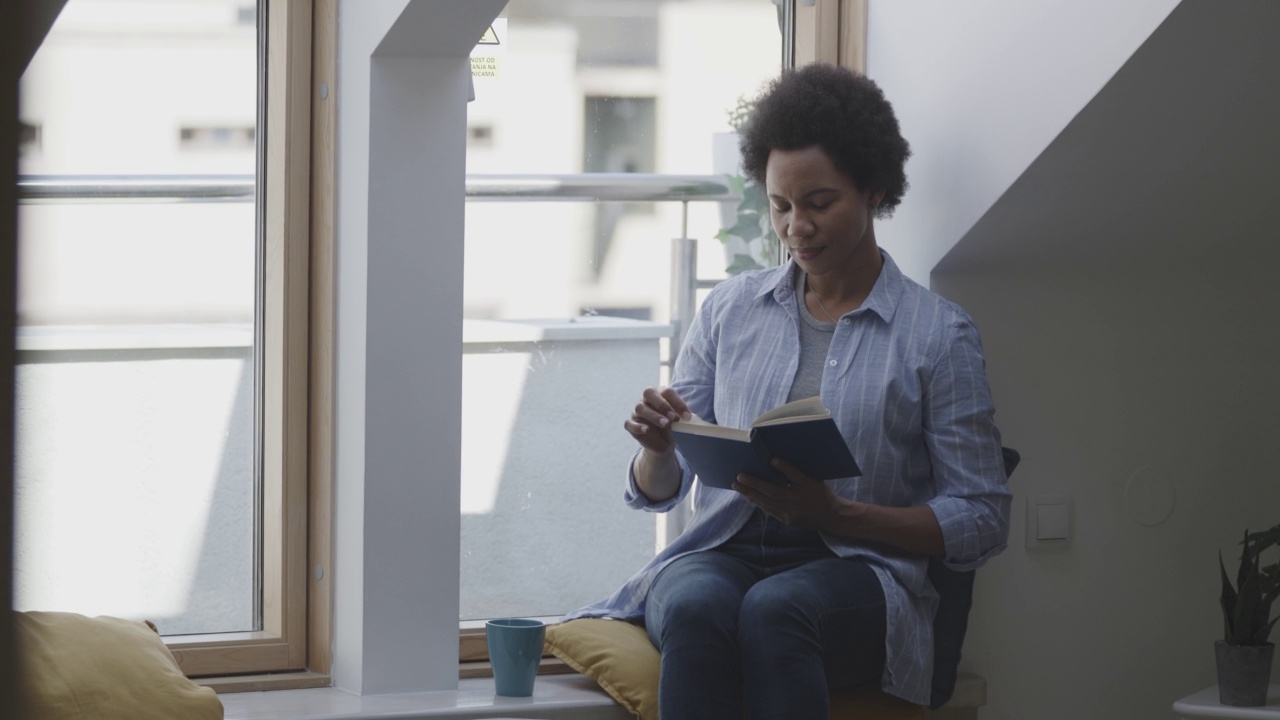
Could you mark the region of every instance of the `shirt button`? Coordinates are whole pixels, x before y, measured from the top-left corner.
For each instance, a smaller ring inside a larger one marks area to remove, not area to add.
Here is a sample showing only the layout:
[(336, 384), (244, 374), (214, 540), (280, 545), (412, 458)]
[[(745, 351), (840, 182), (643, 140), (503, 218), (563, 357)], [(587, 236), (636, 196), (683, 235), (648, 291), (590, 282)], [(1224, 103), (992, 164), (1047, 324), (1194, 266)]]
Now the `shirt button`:
[(833, 359), (829, 361), (829, 366), (834, 367), (837, 365), (837, 361)]
[(850, 325), (851, 323), (851, 318), (850, 318), (845, 317), (842, 321), (844, 325)]

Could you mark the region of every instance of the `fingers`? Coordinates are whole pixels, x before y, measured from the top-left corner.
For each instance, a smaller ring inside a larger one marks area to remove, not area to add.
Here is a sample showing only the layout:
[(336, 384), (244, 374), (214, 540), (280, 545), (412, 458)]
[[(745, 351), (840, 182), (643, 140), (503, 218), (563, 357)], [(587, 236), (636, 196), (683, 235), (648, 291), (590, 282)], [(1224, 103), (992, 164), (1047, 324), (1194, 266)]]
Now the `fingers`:
[[(668, 428), (672, 422), (693, 417), (687, 405), (675, 390), (668, 388), (662, 389), (650, 387), (643, 391), (641, 402), (634, 407), (629, 423), (634, 423), (636, 430), (652, 428)], [(633, 435), (638, 434), (629, 427), (627, 428)]]
[(653, 412), (655, 423), (657, 418), (664, 418), (667, 422), (663, 426), (681, 419), (688, 419), (693, 416), (687, 405), (677, 392), (671, 388), (658, 388), (650, 387), (643, 391), (641, 403), (636, 408), (643, 406)]
[(640, 436), (650, 432), (651, 428), (649, 424), (641, 422), (633, 418), (624, 421), (624, 429), (634, 436)]
[(686, 419), (692, 416), (687, 405), (674, 389), (649, 387), (643, 391), (641, 401), (635, 405), (629, 418), (624, 421), (624, 429), (645, 448), (657, 452), (668, 452), (675, 442), (670, 434), (670, 425), (681, 419)]
[(659, 394), (661, 398), (665, 401), (670, 411), (675, 413), (676, 417), (672, 418), (673, 422), (676, 418), (686, 420), (691, 419), (693, 415), (688, 406), (676, 390), (669, 388), (663, 388)]
[(733, 488), (753, 501), (758, 500), (776, 502), (782, 501), (794, 495), (793, 487), (762, 479), (745, 473), (737, 476)]
[(832, 527), (834, 508), (834, 496), (827, 484), (813, 480), (786, 461), (776, 459), (772, 464), (791, 481), (785, 485), (745, 474), (738, 476), (732, 487), (768, 515), (788, 525), (820, 530)]
[(772, 467), (784, 475), (790, 483), (795, 484), (806, 482), (813, 482), (810, 478), (791, 463), (780, 457), (774, 457), (771, 462)]
[(789, 509), (793, 501), (794, 488), (788, 487), (747, 474), (739, 474), (731, 488), (741, 494), (749, 501), (768, 515), (784, 523), (789, 524), (791, 519), (791, 513)]

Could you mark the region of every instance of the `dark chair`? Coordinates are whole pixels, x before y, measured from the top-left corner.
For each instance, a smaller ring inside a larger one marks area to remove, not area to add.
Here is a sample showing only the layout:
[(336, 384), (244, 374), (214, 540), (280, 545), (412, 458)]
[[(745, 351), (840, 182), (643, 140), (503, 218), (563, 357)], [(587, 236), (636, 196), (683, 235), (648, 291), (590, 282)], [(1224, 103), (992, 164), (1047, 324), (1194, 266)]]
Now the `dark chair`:
[[(928, 577), (940, 597), (938, 608), (933, 622), (934, 642), (934, 662), (929, 709), (937, 709), (950, 700), (955, 688), (957, 673), (971, 605), (975, 571), (958, 571), (947, 568), (940, 558), (934, 558), (929, 561)], [(1002, 452), (1006, 476), (1010, 477), (1020, 461), (1020, 455), (1016, 450), (1004, 447)]]

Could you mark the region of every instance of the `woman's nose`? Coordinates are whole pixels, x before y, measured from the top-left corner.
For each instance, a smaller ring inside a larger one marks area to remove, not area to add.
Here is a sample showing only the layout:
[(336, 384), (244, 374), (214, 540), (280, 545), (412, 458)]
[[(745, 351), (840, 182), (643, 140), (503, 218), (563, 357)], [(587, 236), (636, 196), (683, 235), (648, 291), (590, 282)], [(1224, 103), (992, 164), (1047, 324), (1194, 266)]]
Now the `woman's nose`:
[(814, 225), (809, 219), (800, 213), (793, 213), (788, 225), (788, 233), (790, 237), (803, 238), (812, 235), (814, 229)]

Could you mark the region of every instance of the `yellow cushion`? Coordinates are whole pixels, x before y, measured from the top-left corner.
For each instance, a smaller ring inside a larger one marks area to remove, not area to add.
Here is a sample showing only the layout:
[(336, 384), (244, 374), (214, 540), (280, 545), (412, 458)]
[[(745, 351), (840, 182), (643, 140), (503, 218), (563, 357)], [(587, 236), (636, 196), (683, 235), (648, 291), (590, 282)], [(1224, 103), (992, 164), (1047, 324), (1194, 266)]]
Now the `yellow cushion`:
[(624, 621), (601, 619), (576, 619), (567, 622), (549, 626), (546, 631), (545, 644), (547, 650), (577, 671), (593, 679), (622, 706), (641, 720), (658, 720), (657, 698), (661, 656), (652, 644), (643, 628)]
[(109, 617), (94, 617), (58, 612), (15, 613), (21, 675), (21, 687), (31, 720), (168, 720), (176, 717), (185, 720), (222, 720), (223, 707), (213, 690), (197, 685), (185, 677), (152, 624)]
[[(545, 649), (577, 671), (593, 679), (620, 704), (640, 720), (658, 720), (658, 689), (660, 669), (660, 653), (653, 647), (644, 628), (627, 622), (601, 619), (577, 619), (547, 627)], [(830, 717), (834, 720), (853, 718), (860, 720), (924, 720), (924, 708), (885, 694), (873, 686), (856, 687), (831, 693)]]

